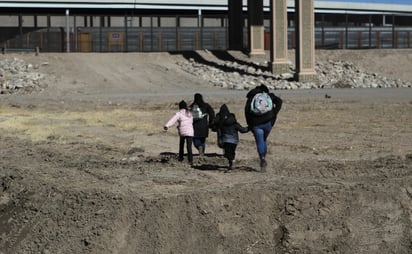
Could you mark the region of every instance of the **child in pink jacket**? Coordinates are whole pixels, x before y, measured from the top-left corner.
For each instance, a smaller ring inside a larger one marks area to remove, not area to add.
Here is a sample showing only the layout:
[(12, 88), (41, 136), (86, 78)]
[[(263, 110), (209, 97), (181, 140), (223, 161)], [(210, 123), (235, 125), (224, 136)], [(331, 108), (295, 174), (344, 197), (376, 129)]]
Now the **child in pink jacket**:
[(179, 155), (178, 160), (183, 162), (184, 149), (184, 145), (186, 141), (186, 143), (189, 164), (192, 164), (193, 161), (192, 146), (194, 132), (193, 125), (193, 118), (191, 113), (187, 106), (186, 102), (182, 100), (179, 104), (179, 111), (165, 124), (164, 129), (166, 131), (177, 122), (177, 127), (179, 135)]

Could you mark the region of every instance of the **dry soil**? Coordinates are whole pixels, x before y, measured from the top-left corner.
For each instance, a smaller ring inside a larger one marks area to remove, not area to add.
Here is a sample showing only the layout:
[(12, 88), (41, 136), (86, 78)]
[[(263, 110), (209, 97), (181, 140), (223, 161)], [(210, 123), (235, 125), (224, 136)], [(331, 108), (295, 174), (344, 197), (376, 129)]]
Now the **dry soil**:
[[(350, 89), (275, 91), (285, 102), (277, 123), (269, 137), (268, 172), (260, 174), (255, 144), (251, 133), (241, 134), (233, 172), (225, 174), (226, 162), (216, 144), (215, 132), (207, 139), (206, 157), (199, 161), (196, 151), (194, 167), (177, 160), (178, 137), (175, 127), (164, 133), (162, 127), (177, 109), (176, 103), (182, 99), (191, 102), (195, 93), (200, 92), (216, 111), (223, 102), (235, 113), (241, 124), (245, 124), (243, 108), (247, 91), (237, 91), (218, 88), (181, 70), (175, 62), (187, 60), (180, 54), (157, 53), (98, 54), (41, 54), (37, 56), (30, 54), (1, 55), (0, 59), (16, 57), (41, 66), (39, 71), (47, 75), (44, 91), (28, 94), (0, 95), (0, 253), (217, 253), (412, 253), (412, 89)], [(352, 62), (366, 70), (394, 79), (412, 80), (412, 50), (345, 50), (341, 51), (317, 51), (317, 60), (343, 60)], [(229, 53), (239, 60), (253, 62), (268, 61), (268, 55), (251, 57), (235, 51)], [(198, 52), (210, 61), (215, 58), (210, 52)]]

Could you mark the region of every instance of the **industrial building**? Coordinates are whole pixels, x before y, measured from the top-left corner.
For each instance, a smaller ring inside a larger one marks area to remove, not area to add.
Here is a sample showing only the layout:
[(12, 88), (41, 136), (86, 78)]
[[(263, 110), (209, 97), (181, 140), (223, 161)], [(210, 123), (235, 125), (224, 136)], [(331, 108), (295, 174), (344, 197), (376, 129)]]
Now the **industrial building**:
[[(50, 0), (35, 1), (25, 0), (0, 0), (0, 47), (4, 50), (30, 50), (37, 48), (45, 52), (137, 52), (197, 50), (202, 49), (217, 50), (238, 49), (250, 51), (251, 45), (249, 20), (252, 7), (254, 12), (262, 13), (264, 40), (264, 49), (270, 49), (271, 9), (271, 0), (258, 0), (262, 10), (250, 5), (247, 0), (203, 0), (177, 1), (153, 0), (149, 1), (129, 0), (72, 1)], [(408, 0), (314, 0), (315, 48), (411, 48), (412, 16), (412, 2)], [(295, 17), (295, 0), (285, 0), (287, 4), (287, 48), (296, 48)], [(230, 14), (230, 6), (235, 4), (240, 11)], [(236, 22), (236, 27), (230, 26)]]

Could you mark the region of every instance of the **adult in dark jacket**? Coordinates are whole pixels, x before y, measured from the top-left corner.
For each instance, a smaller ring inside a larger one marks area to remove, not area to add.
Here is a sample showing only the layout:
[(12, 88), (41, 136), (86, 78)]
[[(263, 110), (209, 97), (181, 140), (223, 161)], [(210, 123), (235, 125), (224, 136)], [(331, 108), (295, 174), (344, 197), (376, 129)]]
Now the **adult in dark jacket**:
[[(277, 96), (273, 93), (270, 93), (268, 87), (262, 84), (249, 91), (247, 95), (247, 101), (245, 107), (245, 113), (246, 121), (250, 130), (252, 131), (254, 135), (257, 148), (257, 151), (259, 155), (260, 161), (261, 172), (265, 172), (267, 165), (266, 157), (267, 151), (267, 138), (271, 131), (276, 121), (278, 112), (281, 110), (282, 104), (282, 100)], [(251, 111), (251, 104), (253, 97), (257, 94), (263, 92), (269, 94), (271, 98), (273, 106), (272, 110), (266, 113), (261, 115), (257, 115)]]
[(229, 165), (225, 173), (232, 169), (233, 162), (235, 158), (235, 153), (237, 145), (239, 142), (239, 137), (238, 132), (244, 133), (248, 132), (248, 127), (242, 127), (237, 121), (235, 114), (231, 113), (228, 108), (226, 104), (223, 104), (220, 109), (215, 118), (212, 130), (217, 131), (223, 143), (224, 155), (228, 160)]
[(206, 146), (206, 139), (209, 133), (209, 128), (213, 122), (215, 117), (215, 113), (212, 107), (207, 103), (203, 100), (203, 96), (199, 93), (194, 94), (194, 101), (190, 107), (192, 111), (196, 104), (200, 109), (203, 115), (199, 118), (196, 118), (194, 113), (193, 124), (194, 130), (194, 134), (193, 143), (196, 149), (198, 150), (201, 157), (204, 155)]

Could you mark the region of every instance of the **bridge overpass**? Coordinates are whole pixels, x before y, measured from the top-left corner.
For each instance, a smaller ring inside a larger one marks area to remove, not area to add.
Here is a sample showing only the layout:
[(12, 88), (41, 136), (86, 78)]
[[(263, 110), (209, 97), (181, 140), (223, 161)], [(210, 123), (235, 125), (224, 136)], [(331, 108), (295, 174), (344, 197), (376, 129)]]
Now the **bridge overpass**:
[(196, 10), (200, 9), (211, 10), (227, 10), (227, 0), (211, 0), (207, 1), (201, 0), (192, 0), (188, 1), (182, 0), (153, 0), (149, 1), (135, 0), (92, 0), (85, 1), (79, 0), (68, 1), (62, 0), (55, 0), (57, 1), (49, 0), (40, 1), (32, 0), (28, 1), (22, 0), (0, 0), (0, 7), (7, 8), (39, 8), (62, 9), (74, 9), (78, 8), (101, 9), (145, 9), (156, 10), (161, 9), (184, 10)]
[[(147, 0), (87, 0), (89, 1), (77, 0), (68, 1), (66, 0), (0, 0), (0, 9), (34, 8), (39, 9), (105, 9), (140, 10), (144, 9), (149, 10), (199, 10), (208, 11), (213, 10), (224, 11), (228, 11), (228, 0)], [(314, 4), (315, 12), (321, 11), (334, 12), (348, 12), (353, 11), (376, 12), (389, 12), (408, 13), (412, 12), (412, 2), (409, 0), (314, 0)], [(292, 11), (295, 7), (295, 0), (287, 0), (287, 7)], [(270, 0), (263, 0), (263, 6), (267, 11), (270, 7)], [(248, 5), (247, 0), (242, 0), (243, 9), (246, 10)]]

